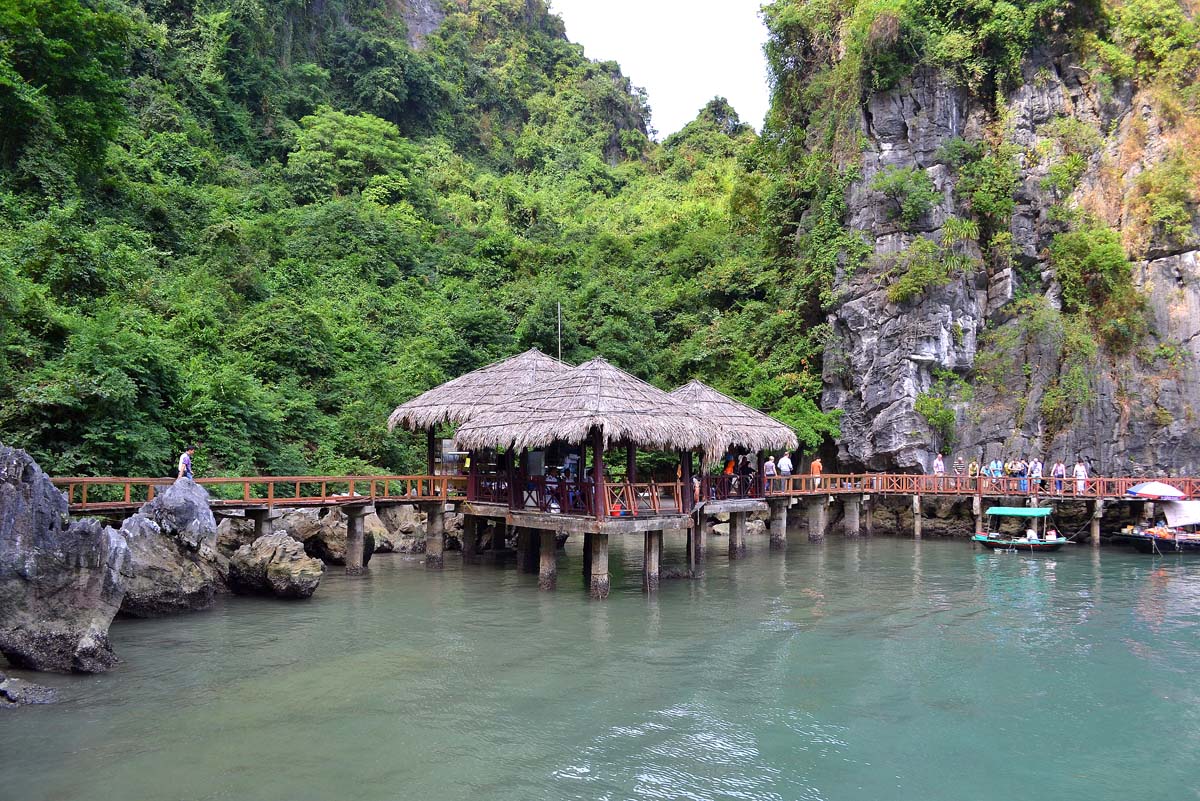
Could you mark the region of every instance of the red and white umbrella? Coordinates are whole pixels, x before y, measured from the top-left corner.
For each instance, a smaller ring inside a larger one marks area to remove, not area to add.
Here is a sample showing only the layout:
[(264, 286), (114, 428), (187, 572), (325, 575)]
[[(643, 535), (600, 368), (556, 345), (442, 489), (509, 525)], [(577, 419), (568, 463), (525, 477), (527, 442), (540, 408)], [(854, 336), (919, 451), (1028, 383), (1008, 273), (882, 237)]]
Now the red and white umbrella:
[(1133, 496), (1150, 500), (1180, 500), (1187, 497), (1185, 492), (1162, 482), (1151, 481), (1134, 485), (1127, 490), (1127, 494)]

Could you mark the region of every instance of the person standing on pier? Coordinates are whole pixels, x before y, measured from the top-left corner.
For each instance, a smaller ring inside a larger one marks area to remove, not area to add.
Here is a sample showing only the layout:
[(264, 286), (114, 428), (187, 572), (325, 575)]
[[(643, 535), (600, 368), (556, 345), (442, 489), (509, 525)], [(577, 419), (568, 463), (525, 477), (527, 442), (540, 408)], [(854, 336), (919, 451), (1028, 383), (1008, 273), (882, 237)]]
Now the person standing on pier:
[(779, 475), (785, 479), (791, 476), (793, 471), (793, 465), (790, 456), (787, 452), (784, 452), (779, 459), (777, 465)]
[(1054, 478), (1055, 492), (1060, 495), (1062, 495), (1064, 479), (1066, 475), (1066, 469), (1063, 461), (1059, 458), (1052, 467), (1051, 474)]
[(956, 491), (960, 489), (962, 484), (961, 479), (963, 475), (965, 467), (964, 459), (960, 453), (954, 460), (953, 467), (955, 477), (954, 482), (954, 487)]
[(933, 465), (932, 471), (935, 478), (935, 485), (936, 489), (941, 490), (944, 486), (945, 467), (943, 455), (940, 451), (936, 456)]
[(766, 491), (771, 491), (775, 489), (776, 466), (775, 460), (773, 455), (769, 455), (763, 465), (763, 472), (764, 486)]
[(821, 458), (817, 455), (812, 461), (810, 467), (810, 473), (812, 477), (812, 488), (815, 490), (820, 488), (821, 484), (821, 477), (823, 469)]
[(1035, 456), (1030, 464), (1029, 472), (1032, 479), (1031, 484), (1034, 490), (1040, 493), (1044, 488), (1044, 478), (1043, 480), (1044, 466), (1040, 457)]
[(192, 457), (196, 449), (196, 445), (189, 445), (180, 456), (178, 461), (176, 478), (184, 478), (193, 479), (192, 461)]
[(1073, 478), (1077, 480), (1075, 487), (1077, 495), (1083, 495), (1086, 491), (1086, 480), (1088, 476), (1088, 471), (1081, 458), (1077, 458), (1072, 472)]

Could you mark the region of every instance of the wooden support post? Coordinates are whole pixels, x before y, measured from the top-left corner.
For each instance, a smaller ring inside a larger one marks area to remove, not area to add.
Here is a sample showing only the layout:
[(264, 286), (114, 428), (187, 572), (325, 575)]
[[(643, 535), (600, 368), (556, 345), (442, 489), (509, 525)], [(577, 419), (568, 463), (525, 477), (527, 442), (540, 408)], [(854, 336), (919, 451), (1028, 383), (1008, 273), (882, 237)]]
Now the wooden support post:
[(427, 440), (426, 444), (427, 448), (427, 475), (432, 476), (435, 474), (435, 436), (434, 427), (430, 426), (427, 430)]
[(864, 531), (867, 536), (873, 536), (874, 530), (874, 499), (869, 496), (864, 496)]
[(539, 554), (539, 531), (530, 528), (520, 527), (517, 533), (517, 555), (519, 572), (535, 574), (538, 570)]
[(1090, 536), (1091, 544), (1098, 547), (1100, 544), (1100, 538), (1101, 520), (1103, 516), (1104, 502), (1102, 499), (1096, 499), (1093, 503), (1093, 508), (1090, 523)]
[(507, 530), (506, 523), (502, 520), (492, 519), (490, 522), (493, 532), (491, 542), (491, 550), (495, 552), (506, 550), (506, 538)]
[(552, 530), (541, 530), (539, 534), (540, 548), (540, 556), (538, 574), (538, 584), (539, 590), (552, 590), (556, 588), (557, 574), (556, 562), (557, 558), (556, 536), (557, 532)]
[[(593, 453), (594, 513), (597, 520), (603, 520), (607, 512), (607, 500), (605, 496), (603, 463), (604, 447), (602, 430), (598, 426), (593, 428), (592, 439)], [(607, 538), (604, 546), (607, 560)]]
[(589, 582), (591, 577), (592, 559), (594, 534), (589, 532), (585, 532), (583, 544), (583, 576), (585, 584)]
[(766, 487), (764, 475), (765, 453), (761, 450), (757, 452), (757, 459), (755, 483), (757, 487), (756, 497), (766, 497)]
[(660, 577), (660, 552), (663, 535), (661, 530), (645, 531), (644, 538), (643, 584), (643, 590), (648, 593), (658, 592)]
[(921, 496), (913, 494), (912, 499), (913, 527), (913, 533), (914, 539), (920, 539), (922, 536), (922, 509)]
[(626, 445), (626, 464), (627, 482), (631, 484), (637, 483), (636, 448), (632, 443)]
[(432, 569), (441, 569), (444, 564), (444, 502), (440, 501), (429, 507), (426, 524), (426, 546), (425, 567)]
[(787, 546), (787, 535), (788, 499), (770, 501), (769, 537), (770, 547), (777, 550), (785, 550)]
[(694, 507), (696, 501), (693, 489), (691, 451), (681, 451), (680, 473), (683, 486), (683, 497), (681, 500), (682, 505), (681, 512), (690, 514)]
[(737, 559), (744, 555), (746, 550), (745, 542), (746, 520), (747, 512), (730, 512), (729, 529), (728, 555), (730, 559)]
[(977, 494), (972, 497), (972, 513), (974, 518), (975, 534), (980, 535), (984, 533), (982, 497)]
[(690, 525), (686, 531), (686, 540), (687, 562), (688, 576), (695, 577), (697, 564), (695, 548), (695, 525)]
[(856, 495), (843, 496), (842, 502), (843, 508), (843, 524), (844, 536), (851, 538), (859, 538), (861, 531), (860, 521), (862, 498)]
[(479, 553), (479, 526), (480, 518), (466, 513), (463, 517), (462, 540), (462, 547), (463, 561), (468, 562), (478, 561)]
[(824, 540), (828, 523), (828, 504), (825, 496), (820, 496), (809, 501), (807, 505), (808, 541), (813, 542), (819, 542)]
[(695, 522), (693, 526), (693, 543), (694, 557), (695, 561), (698, 565), (704, 561), (704, 540), (705, 530), (707, 523), (707, 516), (702, 511), (695, 516)]
[(364, 572), (365, 548), (364, 519), (365, 515), (375, 512), (372, 506), (349, 506), (344, 508), (347, 519), (347, 537), (345, 557), (345, 571), (347, 576), (360, 575)]
[(601, 532), (592, 535), (592, 550), (591, 571), (589, 583), (589, 593), (591, 597), (598, 599), (604, 599), (608, 597), (610, 590), (610, 581), (608, 560), (608, 534)]

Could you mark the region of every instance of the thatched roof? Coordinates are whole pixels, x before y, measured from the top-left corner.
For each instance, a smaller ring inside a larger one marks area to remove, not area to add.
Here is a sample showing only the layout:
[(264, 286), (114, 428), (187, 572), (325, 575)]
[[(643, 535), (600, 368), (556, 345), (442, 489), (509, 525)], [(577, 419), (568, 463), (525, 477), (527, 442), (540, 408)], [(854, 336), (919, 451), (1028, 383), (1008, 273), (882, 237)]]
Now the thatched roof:
[(456, 447), (467, 451), (489, 447), (541, 448), (557, 441), (575, 444), (587, 442), (593, 427), (600, 427), (605, 444), (625, 442), (650, 449), (673, 450), (704, 448), (711, 451), (727, 446), (722, 432), (705, 422), (667, 393), (615, 367), (600, 357), (567, 371), (549, 376), (527, 391), (464, 424), (455, 437)]
[(695, 414), (718, 427), (726, 437), (725, 446), (743, 447), (751, 451), (780, 450), (795, 450), (798, 446), (798, 441), (792, 429), (771, 417), (704, 384), (696, 379), (668, 394), (691, 409)]
[(535, 347), (520, 354), (491, 364), (451, 380), (420, 395), (397, 407), (388, 418), (389, 431), (399, 426), (412, 430), (420, 430), (445, 423), (463, 423), (545, 380), (553, 375), (569, 371), (571, 366), (542, 353)]

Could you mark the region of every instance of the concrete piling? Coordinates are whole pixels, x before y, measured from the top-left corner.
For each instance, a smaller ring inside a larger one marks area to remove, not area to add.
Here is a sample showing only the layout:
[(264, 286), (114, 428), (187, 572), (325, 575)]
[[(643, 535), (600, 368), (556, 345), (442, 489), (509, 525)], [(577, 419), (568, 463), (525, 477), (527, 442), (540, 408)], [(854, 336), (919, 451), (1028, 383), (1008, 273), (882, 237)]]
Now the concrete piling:
[(364, 520), (365, 515), (374, 512), (373, 506), (348, 506), (344, 508), (347, 519), (347, 538), (345, 558), (345, 575), (361, 575), (364, 571), (364, 549), (365, 545)]
[(825, 537), (828, 525), (828, 506), (826, 498), (824, 496), (810, 500), (807, 505), (808, 541), (813, 542), (822, 541)]
[(596, 533), (592, 535), (591, 564), (591, 570), (589, 578), (589, 593), (592, 598), (603, 599), (608, 597), (610, 590), (610, 584), (608, 550), (608, 533)]
[(438, 502), (429, 507), (427, 518), (425, 567), (432, 569), (441, 569), (444, 564), (444, 504)]
[(922, 509), (921, 496), (917, 495), (912, 495), (912, 502), (913, 526), (913, 533), (914, 539), (920, 539), (922, 535)]
[(769, 537), (770, 548), (778, 550), (787, 548), (787, 520), (789, 499), (783, 499), (770, 502)]
[(860, 536), (861, 530), (860, 518), (862, 501), (860, 496), (845, 496), (842, 501), (843, 507), (843, 528), (845, 537), (856, 538)]
[(737, 559), (744, 555), (746, 550), (745, 540), (747, 512), (730, 512), (729, 529), (728, 555), (730, 559)]
[(1100, 499), (1093, 501), (1093, 507), (1090, 522), (1090, 540), (1092, 545), (1097, 547), (1100, 545), (1101, 527), (1101, 521), (1103, 517), (1104, 501)]
[(538, 575), (538, 586), (540, 590), (552, 590), (556, 588), (557, 574), (556, 564), (557, 556), (556, 532), (552, 530), (542, 530), (539, 537), (540, 543), (540, 555)]
[(644, 540), (643, 585), (643, 590), (648, 593), (654, 593), (659, 589), (660, 577), (660, 568), (661, 546), (663, 538), (663, 531), (659, 530), (645, 531)]

